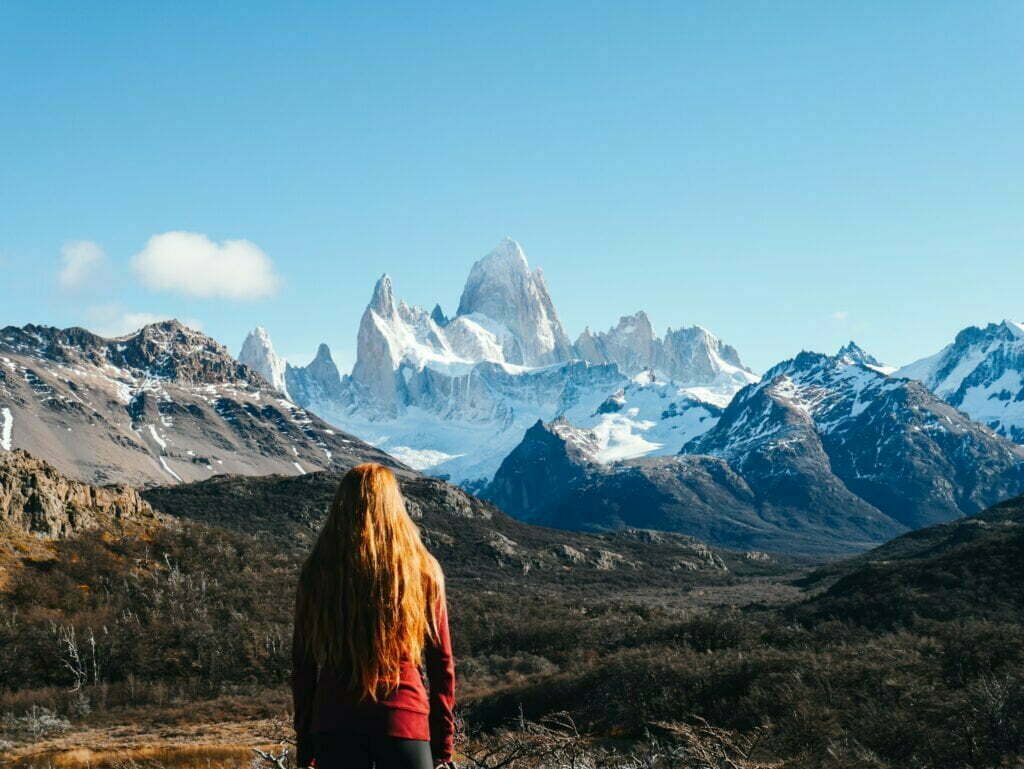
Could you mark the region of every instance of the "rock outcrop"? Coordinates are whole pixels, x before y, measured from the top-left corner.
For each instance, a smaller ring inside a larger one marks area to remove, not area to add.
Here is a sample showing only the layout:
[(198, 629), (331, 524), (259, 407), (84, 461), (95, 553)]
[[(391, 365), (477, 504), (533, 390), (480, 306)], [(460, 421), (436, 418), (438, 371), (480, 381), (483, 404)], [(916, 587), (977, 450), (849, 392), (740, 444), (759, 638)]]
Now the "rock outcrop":
[(100, 487), (68, 479), (52, 466), (22, 450), (0, 453), (0, 520), (7, 527), (48, 539), (60, 538), (84, 531), (105, 528), (119, 529), (130, 523), (141, 524), (156, 524), (156, 518), (152, 508), (135, 489), (125, 485)]

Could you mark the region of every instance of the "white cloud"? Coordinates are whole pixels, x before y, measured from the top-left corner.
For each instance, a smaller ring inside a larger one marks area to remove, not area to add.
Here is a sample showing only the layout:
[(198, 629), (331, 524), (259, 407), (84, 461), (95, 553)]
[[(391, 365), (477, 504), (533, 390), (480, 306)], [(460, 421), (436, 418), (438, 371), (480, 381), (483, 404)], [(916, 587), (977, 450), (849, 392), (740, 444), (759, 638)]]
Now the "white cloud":
[[(88, 329), (101, 336), (110, 338), (124, 336), (132, 333), (149, 324), (171, 319), (171, 316), (153, 313), (128, 311), (116, 304), (90, 306), (86, 312), (86, 321)], [(187, 326), (201, 331), (202, 323), (194, 319), (186, 319), (181, 321)]]
[(839, 310), (831, 313), (831, 319), (839, 321), (846, 320), (849, 314), (846, 310)]
[(106, 270), (106, 256), (102, 248), (93, 241), (73, 241), (65, 244), (61, 250), (61, 267), (57, 277), (59, 285), (65, 289), (74, 289), (82, 287), (97, 277)]
[(222, 298), (238, 300), (263, 298), (277, 293), (281, 280), (274, 272), (271, 260), (259, 247), (247, 240), (228, 240), (218, 243), (199, 233), (172, 231), (153, 236), (148, 241), (142, 251), (133, 257), (132, 266), (146, 287), (161, 291), (171, 291), (202, 298)]

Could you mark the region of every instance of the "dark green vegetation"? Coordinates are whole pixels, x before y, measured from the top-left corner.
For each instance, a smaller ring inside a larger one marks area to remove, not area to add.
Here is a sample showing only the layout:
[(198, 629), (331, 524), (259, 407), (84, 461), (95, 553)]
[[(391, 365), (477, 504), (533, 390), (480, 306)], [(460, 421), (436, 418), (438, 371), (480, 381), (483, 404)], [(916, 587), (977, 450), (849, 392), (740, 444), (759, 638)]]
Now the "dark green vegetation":
[[(400, 478), (409, 513), (417, 520), (427, 545), (440, 560), (450, 580), (464, 579), (555, 586), (576, 591), (596, 587), (602, 591), (659, 588), (687, 588), (695, 585), (730, 584), (742, 578), (770, 577), (789, 571), (804, 562), (785, 558), (757, 559), (757, 554), (713, 549), (685, 535), (628, 529), (612, 533), (593, 534), (537, 527), (511, 518), (490, 504), (438, 480), (418, 476)], [(186, 519), (231, 529), (305, 552), (310, 546), (342, 475), (323, 472), (297, 476), (240, 477), (223, 475), (200, 483), (151, 489), (142, 495), (158, 510)]]
[(794, 612), (808, 622), (839, 618), (877, 628), (894, 628), (912, 624), (918, 618), (952, 621), (969, 616), (997, 621), (1024, 616), (1024, 498), (1015, 498), (968, 518), (908, 533), (878, 548), (815, 573), (805, 582), (809, 586), (832, 583), (826, 592)]
[[(465, 496), (442, 500), (448, 486), (414, 480), (405, 488), (427, 537), (448, 569), (464, 716), (471, 730), (496, 730), (513, 721), (567, 710), (581, 731), (609, 745), (702, 723), (755, 745), (745, 766), (842, 767), (989, 767), (1018, 765), (1024, 755), (1024, 633), (1021, 573), (1024, 503), (1003, 505), (974, 522), (963, 521), (904, 536), (872, 554), (812, 573), (715, 551), (695, 567), (671, 565), (705, 552), (688, 541), (639, 533), (600, 536), (552, 533), (522, 525)], [(80, 724), (120, 708), (245, 696), (281, 703), (288, 670), (292, 584), (304, 550), (323, 509), (309, 500), (326, 498), (334, 481), (328, 476), (290, 479), (223, 479), (147, 494), (156, 508), (208, 521), (156, 527), (147, 541), (90, 534), (53, 543), (55, 559), (27, 560), (12, 575), (0, 613), (0, 712), (19, 713), (41, 704)], [(789, 583), (797, 578), (810, 591), (802, 596)]]

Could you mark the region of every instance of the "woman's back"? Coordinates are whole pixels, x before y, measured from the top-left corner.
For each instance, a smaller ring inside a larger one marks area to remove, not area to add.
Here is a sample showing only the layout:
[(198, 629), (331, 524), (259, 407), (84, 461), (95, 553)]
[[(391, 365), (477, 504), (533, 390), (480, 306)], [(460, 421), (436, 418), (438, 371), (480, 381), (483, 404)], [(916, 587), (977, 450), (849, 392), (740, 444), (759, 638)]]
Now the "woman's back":
[[(319, 768), (377, 766), (395, 769), (436, 765), (451, 760), (454, 728), (454, 669), (441, 569), (422, 544), (414, 524), (407, 515), (393, 473), (378, 465), (362, 465), (347, 473), (341, 483), (317, 543), (302, 571), (297, 592), (293, 658), (293, 692), (300, 767), (315, 759)], [(420, 671), (421, 663), (426, 673), (426, 685)]]

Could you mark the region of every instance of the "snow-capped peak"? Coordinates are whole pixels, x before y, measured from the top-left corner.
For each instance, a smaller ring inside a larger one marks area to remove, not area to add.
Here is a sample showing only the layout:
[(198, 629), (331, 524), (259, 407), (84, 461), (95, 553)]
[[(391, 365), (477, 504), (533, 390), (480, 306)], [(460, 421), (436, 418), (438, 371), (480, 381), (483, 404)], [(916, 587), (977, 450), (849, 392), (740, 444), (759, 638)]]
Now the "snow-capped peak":
[(722, 420), (715, 428), (684, 446), (684, 451), (690, 453), (711, 453), (740, 461), (766, 442), (781, 445), (801, 431), (811, 430), (824, 434), (847, 430), (862, 413), (891, 392), (908, 386), (907, 381), (892, 379), (878, 369), (853, 360), (847, 355), (831, 355), (803, 350), (794, 358), (780, 362), (767, 371), (759, 382), (740, 391), (726, 409)]
[(532, 276), (526, 256), (520, 244), (510, 238), (506, 237), (491, 251), (472, 265), (461, 297), (457, 315), (469, 314), (482, 311), (481, 304), (486, 304), (490, 298), (488, 292), (502, 292), (510, 298), (516, 298), (515, 295)]
[(379, 315), (384, 318), (393, 318), (396, 312), (396, 307), (393, 290), (392, 281), (389, 275), (385, 273), (380, 277), (375, 285), (369, 307)]
[(735, 348), (723, 342), (708, 330), (700, 326), (693, 326), (688, 328), (668, 329), (662, 343), (660, 357), (655, 368), (673, 381), (687, 382), (724, 393), (731, 393), (748, 384), (758, 381), (758, 377), (743, 365)]
[(639, 310), (632, 315), (622, 316), (612, 331), (612, 332), (622, 336), (629, 336), (639, 340), (653, 339), (655, 335), (650, 321), (647, 315), (643, 310)]
[(491, 252), (477, 262), (474, 266), (479, 265), (483, 268), (490, 269), (506, 269), (526, 274), (530, 272), (528, 261), (521, 245), (511, 237), (505, 236)]
[(1003, 322), (1003, 326), (1010, 331), (1014, 338), (1019, 339), (1024, 338), (1024, 324), (1006, 318)]
[(615, 363), (623, 373), (629, 376), (650, 369), (658, 364), (661, 340), (657, 340), (647, 315), (642, 310), (633, 314), (620, 317), (618, 323), (606, 332), (592, 332), (588, 326), (578, 338), (574, 348), (576, 356), (595, 363)]
[(520, 365), (537, 366), (565, 361), (571, 357), (571, 347), (556, 312), (540, 269), (531, 271), (521, 245), (507, 237), (492, 251), (472, 266), (460, 300), (457, 316), (473, 315), (486, 317), (508, 330), (509, 334), (503, 341), (504, 358), (507, 362)]
[(1024, 443), (1024, 324), (1010, 320), (999, 323), (991, 323), (983, 327), (971, 326), (960, 331), (952, 342), (937, 353), (903, 367), (896, 375), (919, 380), (937, 395), (976, 420), (1017, 442)]
[(272, 387), (287, 396), (287, 390), (285, 378), (286, 361), (276, 354), (268, 331), (262, 326), (257, 326), (247, 336), (239, 353), (238, 360), (261, 375)]
[(862, 362), (869, 361), (876, 364), (878, 361), (855, 342), (851, 340), (846, 344), (838, 349), (837, 356), (841, 358), (847, 357), (857, 362)]
[(263, 347), (272, 348), (272, 343), (267, 329), (261, 325), (257, 325), (249, 334), (247, 337), (259, 342)]
[(895, 367), (887, 366), (880, 361), (861, 347), (852, 340), (838, 350), (836, 357), (841, 362), (863, 365), (874, 370), (888, 375), (895, 371)]

